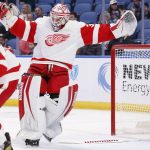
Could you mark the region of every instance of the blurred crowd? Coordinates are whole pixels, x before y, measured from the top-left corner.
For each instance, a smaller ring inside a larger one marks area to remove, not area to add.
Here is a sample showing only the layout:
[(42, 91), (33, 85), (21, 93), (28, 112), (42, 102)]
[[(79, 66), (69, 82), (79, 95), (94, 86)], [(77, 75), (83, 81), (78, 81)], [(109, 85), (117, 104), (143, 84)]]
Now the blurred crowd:
[[(142, 15), (142, 9), (141, 0), (127, 0), (122, 3), (121, 1), (113, 0), (108, 0), (110, 1), (106, 4), (105, 11), (99, 13), (97, 17), (97, 22), (95, 23), (101, 23), (105, 24), (110, 23), (115, 23), (121, 16), (126, 10), (132, 10), (134, 13), (136, 17), (139, 24), (139, 26), (141, 21)], [(110, 51), (112, 46), (115, 44), (126, 44), (124, 43), (140, 44), (141, 40), (141, 37), (139, 36), (140, 32), (140, 25), (135, 33), (135, 34), (129, 37), (123, 38), (118, 39), (99, 44), (85, 46), (77, 50), (77, 55), (110, 55)], [(17, 39), (7, 31), (5, 29), (1, 23), (0, 25), (0, 43), (4, 45), (11, 46), (14, 51), (16, 55), (32, 55), (33, 51), (35, 45), (32, 43), (26, 42), (22, 40)], [(19, 3), (20, 15), (19, 17), (25, 20), (29, 21), (33, 21), (38, 18), (43, 16), (48, 15), (51, 8), (49, 8), (49, 11), (43, 9), (42, 5), (40, 5), (39, 0), (20, 0)], [(73, 7), (74, 7), (77, 0), (71, 0), (71, 4), (69, 5), (71, 13), (70, 18), (72, 20), (79, 20), (80, 22), (80, 16), (75, 12)], [(146, 20), (150, 20), (150, 2), (146, 1), (144, 4), (144, 19)], [(16, 4), (16, 0), (9, 0), (6, 2)], [(97, 7), (95, 5), (93, 2), (93, 7)], [(54, 2), (51, 6), (55, 5), (55, 3)], [(149, 39), (149, 37), (147, 37), (147, 42)], [(95, 1), (96, 3), (96, 0), (92, 0)]]

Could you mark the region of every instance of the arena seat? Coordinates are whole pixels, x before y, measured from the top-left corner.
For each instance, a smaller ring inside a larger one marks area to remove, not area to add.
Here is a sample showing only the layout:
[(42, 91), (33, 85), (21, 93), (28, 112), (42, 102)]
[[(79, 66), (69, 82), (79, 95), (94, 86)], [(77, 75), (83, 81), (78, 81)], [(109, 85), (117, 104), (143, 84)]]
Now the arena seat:
[(98, 16), (96, 12), (92, 11), (90, 12), (86, 12), (80, 15), (80, 21), (90, 24), (94, 24), (98, 22), (97, 21)]
[(92, 10), (92, 5), (89, 3), (79, 3), (80, 4), (76, 4), (74, 7), (74, 11), (79, 17), (82, 13), (87, 12), (88, 12)]

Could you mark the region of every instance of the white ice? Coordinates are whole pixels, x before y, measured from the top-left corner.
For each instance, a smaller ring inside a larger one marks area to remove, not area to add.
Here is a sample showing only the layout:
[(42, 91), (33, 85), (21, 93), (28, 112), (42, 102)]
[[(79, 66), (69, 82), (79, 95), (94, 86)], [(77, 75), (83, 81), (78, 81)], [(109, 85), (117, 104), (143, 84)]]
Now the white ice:
[[(137, 138), (123, 138), (116, 136), (111, 136), (110, 133), (110, 112), (108, 111), (92, 110), (85, 110), (73, 109), (71, 113), (62, 121), (63, 133), (57, 137), (50, 143), (43, 137), (41, 138), (39, 147), (33, 147), (25, 146), (24, 143), (17, 140), (16, 136), (20, 128), (19, 121), (19, 116), (17, 107), (3, 107), (0, 111), (0, 122), (3, 124), (5, 131), (11, 132), (10, 133), (12, 137), (12, 144), (14, 148), (14, 150), (25, 150), (29, 149), (36, 150), (44, 150), (48, 149), (53, 150), (134, 150), (132, 149), (139, 150), (149, 150), (150, 148), (150, 139), (144, 140), (140, 140)], [(90, 143), (85, 143), (88, 142)]]

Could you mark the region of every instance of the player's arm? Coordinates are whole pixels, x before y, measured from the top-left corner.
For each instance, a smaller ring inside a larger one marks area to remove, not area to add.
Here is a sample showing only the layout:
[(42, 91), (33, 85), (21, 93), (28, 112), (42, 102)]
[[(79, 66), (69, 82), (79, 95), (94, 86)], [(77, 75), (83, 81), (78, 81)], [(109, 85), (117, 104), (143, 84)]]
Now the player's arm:
[(25, 41), (32, 42), (30, 43), (35, 43), (34, 37), (35, 37), (37, 23), (35, 22), (25, 21), (19, 18), (18, 18), (14, 25), (10, 28), (10, 32), (21, 39)]
[(25, 21), (18, 17), (17, 12), (16, 14), (17, 7), (13, 5), (9, 6), (4, 3), (0, 3), (0, 21), (5, 27), (7, 31), (9, 29), (10, 32), (19, 38), (24, 40), (25, 41), (31, 42), (33, 43), (35, 42), (34, 38), (35, 39), (36, 28), (37, 24), (36, 22)]
[(14, 80), (12, 81), (11, 81), (8, 83), (6, 88), (3, 88), (4, 84), (2, 87), (2, 90), (0, 92), (0, 106), (1, 108), (4, 104), (10, 97), (14, 92), (16, 90), (18, 83), (19, 80)]
[(119, 37), (129, 36), (133, 34), (137, 26), (137, 21), (132, 11), (126, 11), (122, 16), (117, 22), (118, 23), (112, 24), (103, 24), (87, 25), (81, 28), (81, 32), (82, 38), (84, 42), (85, 45), (92, 44), (94, 44), (107, 41), (114, 39), (121, 38)]
[(20, 64), (17, 60), (17, 59), (14, 54), (13, 55), (11, 51), (9, 50), (11, 49), (4, 49), (1, 45), (0, 47), (1, 51), (0, 56), (0, 107), (3, 106), (3, 105), (10, 97), (16, 89), (18, 83), (19, 77)]
[(115, 39), (115, 37), (112, 32), (110, 28), (110, 25), (108, 24), (96, 24), (94, 25), (90, 24), (92, 25), (87, 25), (81, 28), (81, 35), (85, 45), (97, 44), (98, 43), (111, 40), (114, 39)]
[(18, 76), (20, 68), (20, 64), (19, 64), (10, 69), (6, 69), (8, 70), (1, 76), (0, 77), (0, 82), (1, 80), (0, 85), (0, 107), (2, 107), (5, 102), (9, 99), (12, 94), (13, 94), (17, 87), (19, 79), (19, 74)]
[(4, 80), (6, 76), (6, 78), (10, 77), (10, 79), (7, 80), (9, 81), (2, 84), (0, 84), (0, 106), (1, 108), (4, 104), (10, 97), (14, 92), (16, 89), (19, 81), (18, 77), (17, 77), (12, 80), (11, 81), (11, 75), (10, 75), (11, 73), (13, 77), (14, 73), (20, 74), (19, 73), (20, 65), (19, 65), (15, 67), (14, 67), (6, 72), (8, 73), (4, 75), (5, 76), (0, 77), (1, 80), (3, 78)]
[[(15, 80), (7, 82), (9, 83), (0, 84), (0, 107), (2, 107), (5, 102), (6, 102), (16, 89), (18, 83), (18, 79)], [(6, 61), (5, 60), (1, 60), (0, 61), (0, 80), (4, 80), (6, 76), (7, 77), (8, 77), (7, 74), (12, 74), (13, 76), (13, 72), (19, 72), (20, 66), (20, 65), (17, 66), (12, 68), (9, 70), (8, 70)], [(5, 62), (3, 63), (2, 61), (3, 61)], [(9, 76), (10, 78), (10, 75)]]
[(5, 57), (1, 54), (3, 53), (0, 53), (0, 77), (2, 77), (5, 73), (6, 75), (7, 70)]

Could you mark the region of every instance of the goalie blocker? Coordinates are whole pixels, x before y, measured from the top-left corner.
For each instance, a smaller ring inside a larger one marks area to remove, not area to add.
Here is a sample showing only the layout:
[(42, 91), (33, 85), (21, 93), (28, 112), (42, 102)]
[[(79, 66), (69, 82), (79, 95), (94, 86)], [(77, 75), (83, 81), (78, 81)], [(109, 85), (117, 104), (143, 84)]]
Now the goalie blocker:
[(0, 22), (4, 25), (6, 30), (8, 31), (8, 29), (12, 26), (13, 26), (16, 21), (16, 18), (12, 17), (13, 16), (19, 16), (20, 12), (18, 8), (12, 3), (11, 3), (8, 5), (5, 3), (0, 2)]
[(51, 99), (49, 94), (45, 94), (44, 96), (40, 96), (40, 90), (42, 78), (40, 76), (28, 74), (23, 74), (22, 79), (20, 86), (19, 105), (19, 110), (21, 126), (21, 130), (18, 134), (18, 137), (24, 140), (27, 146), (28, 145), (37, 145), (39, 144), (39, 140), (43, 134), (49, 141), (62, 132), (62, 130), (60, 122), (70, 111), (73, 105), (74, 100), (75, 100), (78, 88), (77, 84), (69, 86), (70, 85), (61, 88), (60, 91), (59, 98)]

